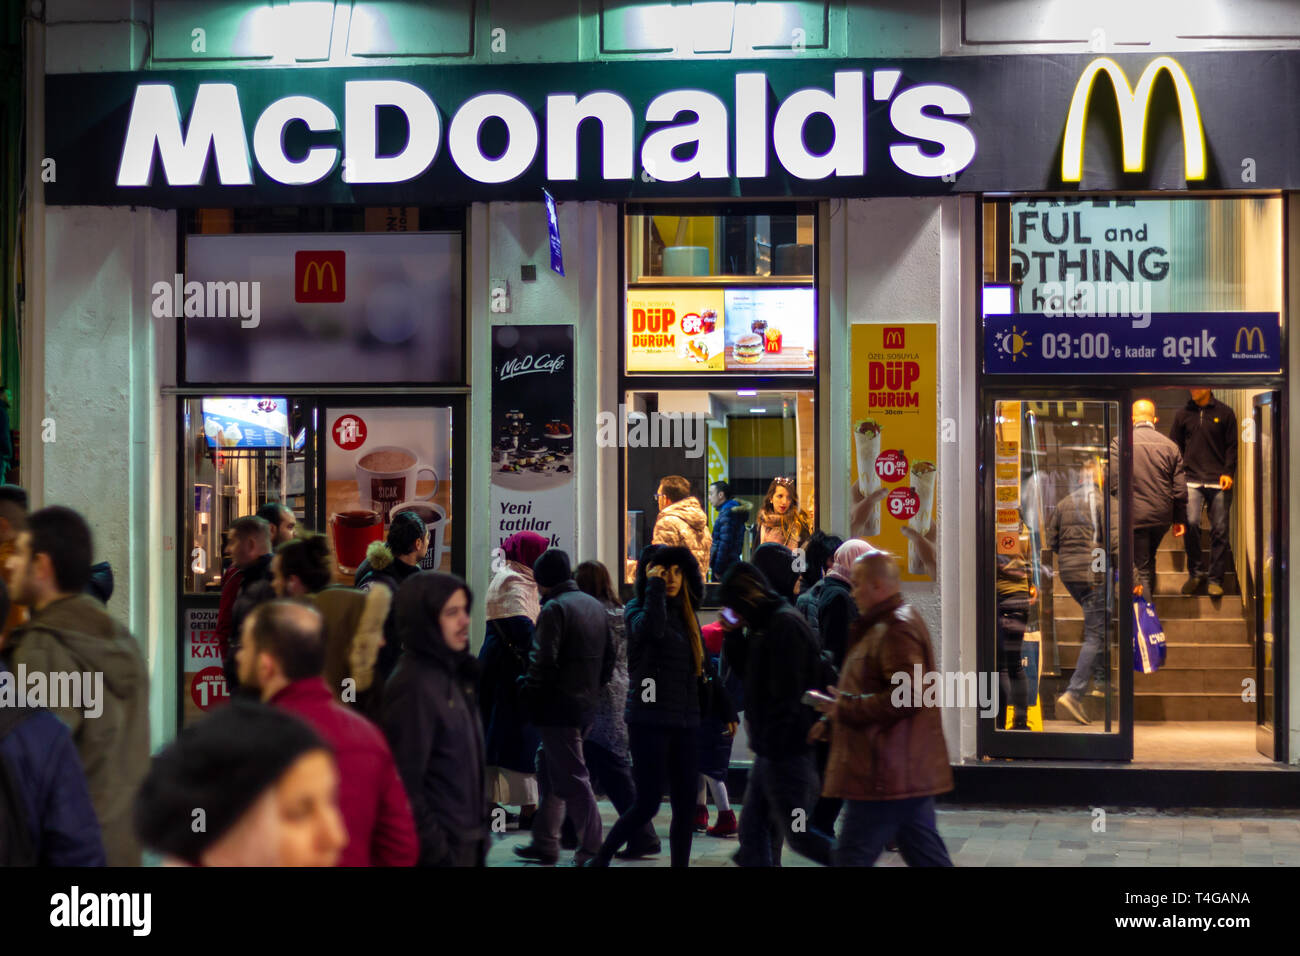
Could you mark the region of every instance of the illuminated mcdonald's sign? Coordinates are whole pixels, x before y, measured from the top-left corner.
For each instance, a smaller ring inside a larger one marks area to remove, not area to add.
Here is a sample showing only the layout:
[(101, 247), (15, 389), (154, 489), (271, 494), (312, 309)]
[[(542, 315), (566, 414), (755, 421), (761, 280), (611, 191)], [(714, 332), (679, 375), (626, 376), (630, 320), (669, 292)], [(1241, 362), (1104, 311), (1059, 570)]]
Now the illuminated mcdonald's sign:
[(317, 303), (345, 301), (346, 291), (345, 254), (343, 250), (324, 251), (318, 250), (302, 250), (295, 253), (294, 301)]
[(1249, 327), (1241, 326), (1238, 331), (1234, 343), (1234, 353), (1243, 353), (1242, 345), (1243, 335), (1245, 338), (1246, 351), (1261, 353), (1265, 352), (1265, 344), (1263, 330), (1257, 326)]
[(1082, 177), (1083, 153), (1088, 108), (1098, 75), (1105, 72), (1111, 80), (1119, 112), (1123, 165), (1124, 172), (1142, 172), (1145, 160), (1145, 136), (1151, 98), (1156, 80), (1162, 71), (1168, 73), (1175, 87), (1183, 135), (1185, 167), (1185, 177), (1188, 181), (1205, 179), (1206, 164), (1203, 128), (1194, 92), (1186, 74), (1178, 62), (1168, 56), (1158, 56), (1144, 68), (1135, 88), (1130, 86), (1126, 75), (1118, 63), (1107, 57), (1098, 57), (1087, 66), (1077, 81), (1066, 121), (1061, 164), (1062, 182), (1079, 182)]

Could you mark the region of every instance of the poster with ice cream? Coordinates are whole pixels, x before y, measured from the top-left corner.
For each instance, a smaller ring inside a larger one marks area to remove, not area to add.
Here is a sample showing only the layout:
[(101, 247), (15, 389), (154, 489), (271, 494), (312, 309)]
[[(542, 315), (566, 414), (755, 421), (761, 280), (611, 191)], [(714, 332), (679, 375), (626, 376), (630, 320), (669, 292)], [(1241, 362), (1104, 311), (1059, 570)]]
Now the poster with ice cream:
[(933, 580), (936, 542), (937, 420), (936, 326), (932, 323), (854, 324), (851, 330), (851, 381), (850, 419), (852, 438), (849, 507), (849, 533), (897, 556), (904, 581)]

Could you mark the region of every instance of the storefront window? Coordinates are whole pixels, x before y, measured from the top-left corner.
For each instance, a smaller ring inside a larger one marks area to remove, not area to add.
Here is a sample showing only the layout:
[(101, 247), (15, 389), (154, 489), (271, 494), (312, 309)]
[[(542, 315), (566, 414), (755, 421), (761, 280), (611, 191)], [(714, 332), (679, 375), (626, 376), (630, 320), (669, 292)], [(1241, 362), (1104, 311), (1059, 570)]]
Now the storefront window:
[[(627, 210), (625, 239), (627, 254), (623, 338), (624, 403), (619, 422), (624, 454), (624, 581), (633, 582), (638, 554), (647, 544), (681, 540), (695, 547), (706, 582), (717, 583), (734, 560), (748, 558), (761, 541), (776, 540), (797, 550), (815, 530), (817, 318), (815, 214), (808, 204), (757, 204), (746, 208), (637, 206)], [(708, 545), (719, 531), (730, 546), (711, 563)], [(723, 522), (718, 507), (730, 498)]]
[(810, 284), (814, 273), (814, 217), (810, 214), (745, 215), (739, 214), (703, 215), (646, 213), (629, 215), (627, 236), (628, 276), (630, 283), (676, 282), (693, 278), (742, 277), (749, 280), (782, 282), (799, 277)]
[[(625, 453), (626, 547), (625, 581), (633, 582), (637, 557), (645, 545), (672, 540), (699, 544), (706, 581), (717, 582), (735, 559), (747, 559), (762, 541), (777, 541), (794, 549), (802, 546), (816, 525), (814, 396), (812, 391), (738, 390), (701, 390), (629, 391), (625, 396), (627, 445)], [(733, 542), (733, 548), (709, 565), (708, 551), (703, 546), (705, 531), (710, 539), (721, 532)], [(719, 529), (720, 506), (730, 498), (738, 503), (727, 507), (727, 531)], [(673, 501), (684, 489), (685, 499)]]
[(307, 516), (306, 455), (311, 410), (296, 400), (279, 397), (210, 397), (184, 399), (182, 403), (186, 501), (185, 522), (188, 559), (184, 572), (184, 589), (188, 594), (220, 591), (226, 530), (239, 517), (251, 515), (267, 502), (281, 502), (293, 511), (300, 522)]
[(184, 319), (184, 377), (190, 383), (311, 384), (360, 383), (454, 383), (464, 381), (461, 233), (449, 232), (189, 235), (183, 288), (169, 288), (156, 308)]

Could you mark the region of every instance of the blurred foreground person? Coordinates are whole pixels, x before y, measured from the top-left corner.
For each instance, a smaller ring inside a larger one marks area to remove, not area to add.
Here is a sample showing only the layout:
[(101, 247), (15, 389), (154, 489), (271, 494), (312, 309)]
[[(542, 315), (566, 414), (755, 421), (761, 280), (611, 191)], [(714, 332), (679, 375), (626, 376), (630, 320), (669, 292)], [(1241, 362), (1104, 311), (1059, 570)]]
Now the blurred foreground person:
[(852, 570), (853, 598), (861, 614), (854, 623), (838, 686), (826, 688), (832, 699), (817, 706), (824, 716), (811, 732), (817, 737), (830, 733), (831, 747), (823, 793), (845, 800), (844, 817), (835, 850), (836, 866), (872, 866), (890, 841), (895, 842), (909, 866), (952, 866), (951, 860), (936, 825), (934, 796), (953, 789), (953, 778), (941, 724), (941, 707), (915, 705), (920, 693), (895, 694), (893, 675), (929, 674), (936, 670), (929, 632), (917, 611), (902, 600), (898, 565), (891, 554), (873, 550), (856, 559)]
[(79, 513), (57, 505), (32, 513), (8, 562), (14, 599), (31, 607), (31, 619), (9, 636), (10, 662), (15, 673), (25, 667), (28, 674), (61, 675), (77, 678), (81, 700), (51, 700), (50, 710), (71, 729), (103, 834), (108, 866), (139, 866), (142, 857), (131, 828), (131, 803), (149, 762), (149, 679), (143, 656), (132, 634), (108, 615), (103, 603), (84, 593), (90, 574), (93, 547), (91, 530)]
[(313, 727), (333, 750), (340, 777), (338, 799), (349, 841), (338, 863), (343, 866), (413, 866), (417, 860), (418, 848), (409, 802), (383, 734), (368, 720), (337, 701), (321, 676), (325, 658), (322, 615), (313, 607), (293, 601), (278, 600), (258, 606), (249, 616), (241, 639), (238, 663), (242, 685), (257, 689), (263, 701), (297, 715)]
[[(0, 656), (0, 867), (27, 866), (104, 866), (105, 858), (102, 836), (78, 754), (67, 727), (45, 707), (9, 706), (2, 690), (6, 682), (15, 679)], [(0, 579), (0, 621), (5, 619), (10, 603), (7, 586)], [(11, 790), (2, 785), (6, 772), (15, 785)]]
[(470, 593), (463, 579), (445, 572), (421, 571), (407, 578), (396, 595), (393, 616), (404, 650), (385, 688), (382, 723), (409, 797), (420, 846), (418, 866), (485, 866), (489, 835), (489, 822), (483, 736), (477, 701), (478, 661), (469, 653)]
[(298, 717), (254, 701), (238, 700), (215, 710), (184, 731), (154, 758), (135, 803), (135, 827), (142, 845), (163, 855), (165, 865), (327, 867), (336, 865), (347, 838), (337, 803), (338, 777), (332, 754), (316, 732)]

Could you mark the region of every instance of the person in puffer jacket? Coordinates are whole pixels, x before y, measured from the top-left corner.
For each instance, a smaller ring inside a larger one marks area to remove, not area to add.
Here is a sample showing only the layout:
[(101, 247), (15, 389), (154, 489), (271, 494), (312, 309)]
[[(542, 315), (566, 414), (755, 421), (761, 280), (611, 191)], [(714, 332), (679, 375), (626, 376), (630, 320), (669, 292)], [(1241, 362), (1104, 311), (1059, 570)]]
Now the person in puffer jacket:
[(712, 581), (720, 581), (730, 567), (741, 558), (746, 525), (750, 520), (752, 509), (749, 503), (743, 499), (732, 497), (728, 483), (724, 481), (716, 481), (710, 487), (710, 503), (719, 512), (713, 526), (709, 566)]
[[(395, 596), (403, 582), (420, 571), (419, 563), (428, 550), (429, 533), (421, 517), (413, 511), (403, 511), (393, 515), (385, 541), (372, 543), (367, 550), (366, 558), (358, 568), (354, 576), (354, 587), (367, 592), (377, 583), (385, 586)], [(375, 681), (382, 687), (395, 668), (402, 647), (394, 610), (390, 610), (384, 629), (384, 643), (379, 652), (375, 667)]]
[(703, 569), (708, 568), (713, 538), (709, 532), (707, 517), (698, 499), (690, 495), (690, 482), (682, 476), (666, 476), (660, 483), (656, 496), (660, 511), (653, 529), (651, 539), (652, 544), (684, 548), (690, 551), (703, 577)]

